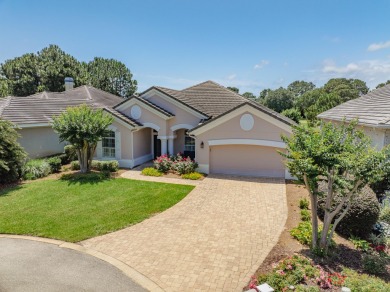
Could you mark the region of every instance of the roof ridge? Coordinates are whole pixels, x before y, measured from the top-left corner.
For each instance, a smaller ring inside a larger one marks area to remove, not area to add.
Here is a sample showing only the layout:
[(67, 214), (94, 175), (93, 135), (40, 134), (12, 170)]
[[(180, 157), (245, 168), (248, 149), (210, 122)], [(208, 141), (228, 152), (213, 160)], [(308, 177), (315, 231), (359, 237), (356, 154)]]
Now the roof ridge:
[(205, 83), (209, 83), (208, 82), (218, 85), (219, 85), (219, 84), (211, 80), (207, 80), (207, 81), (202, 82), (191, 86), (183, 89), (179, 91), (184, 91), (191, 88), (196, 87)]
[(239, 97), (244, 100), (248, 100), (248, 99), (239, 94), (216, 82), (211, 80), (208, 80), (204, 82), (198, 84), (182, 90), (183, 91), (187, 90), (188, 89), (202, 85), (206, 83), (211, 83), (230, 93), (232, 93), (238, 97)]
[(84, 88), (87, 93), (88, 98), (89, 100), (93, 100), (88, 88), (86, 85), (83, 85)]

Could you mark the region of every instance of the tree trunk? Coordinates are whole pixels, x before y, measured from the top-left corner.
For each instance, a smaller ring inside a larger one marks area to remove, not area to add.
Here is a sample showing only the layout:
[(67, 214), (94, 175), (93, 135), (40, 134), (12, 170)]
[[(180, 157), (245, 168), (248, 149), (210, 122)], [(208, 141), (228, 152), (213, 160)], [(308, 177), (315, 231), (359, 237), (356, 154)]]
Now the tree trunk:
[(312, 219), (311, 217), (312, 225), (312, 249), (316, 249), (318, 245), (318, 226), (317, 207), (317, 194), (314, 194), (314, 193), (310, 196), (311, 202), (311, 207)]
[(80, 163), (80, 173), (87, 173), (89, 171), (88, 164), (88, 144), (86, 143), (84, 143), (84, 145), (82, 149), (81, 148)]

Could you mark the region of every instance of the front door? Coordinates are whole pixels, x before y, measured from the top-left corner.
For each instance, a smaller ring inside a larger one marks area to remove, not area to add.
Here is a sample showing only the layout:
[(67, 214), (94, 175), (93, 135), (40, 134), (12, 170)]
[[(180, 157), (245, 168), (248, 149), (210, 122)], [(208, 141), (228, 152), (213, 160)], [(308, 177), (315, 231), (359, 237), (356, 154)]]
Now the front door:
[(161, 142), (157, 137), (157, 135), (153, 135), (153, 139), (154, 139), (153, 143), (154, 147), (154, 159), (160, 156), (161, 156)]

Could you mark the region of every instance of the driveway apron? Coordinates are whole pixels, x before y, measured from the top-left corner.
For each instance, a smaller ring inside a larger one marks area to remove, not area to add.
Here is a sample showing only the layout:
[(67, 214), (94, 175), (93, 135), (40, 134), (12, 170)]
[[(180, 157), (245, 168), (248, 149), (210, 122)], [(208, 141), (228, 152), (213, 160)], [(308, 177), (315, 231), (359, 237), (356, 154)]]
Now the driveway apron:
[(284, 179), (238, 177), (217, 175), (211, 175), (197, 184), (193, 191), (179, 203), (167, 210), (140, 223), (122, 230), (81, 242), (85, 247), (102, 252), (125, 263), (150, 279), (166, 291), (241, 291), (276, 243), (284, 227), (287, 216), (286, 192)]

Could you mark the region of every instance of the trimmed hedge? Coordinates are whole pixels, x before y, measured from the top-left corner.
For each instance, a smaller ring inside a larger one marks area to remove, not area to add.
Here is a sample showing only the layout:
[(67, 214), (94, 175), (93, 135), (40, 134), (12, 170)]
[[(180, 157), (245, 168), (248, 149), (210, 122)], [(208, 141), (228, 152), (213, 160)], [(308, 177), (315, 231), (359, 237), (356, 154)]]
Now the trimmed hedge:
[(73, 145), (66, 145), (64, 148), (64, 154), (65, 154), (64, 158), (66, 159), (66, 163), (68, 163), (77, 160), (77, 154), (75, 149)]
[[(350, 209), (342, 220), (341, 220), (336, 229), (339, 233), (349, 237), (353, 235), (360, 238), (367, 238), (372, 231), (373, 226), (378, 220), (380, 212), (380, 206), (375, 193), (374, 193), (370, 187), (366, 186), (355, 196)], [(318, 215), (322, 220), (324, 217), (324, 209), (326, 198), (319, 198), (318, 207)], [(319, 191), (326, 192), (327, 184), (322, 184)], [(336, 197), (335, 202), (341, 202), (342, 197)]]
[[(93, 160), (92, 162), (91, 169), (99, 171), (115, 172), (118, 171), (119, 167), (119, 165), (118, 161), (114, 160), (106, 161), (101, 161)], [(79, 161), (76, 160), (71, 162), (71, 170), (79, 170), (80, 168), (80, 166)]]

